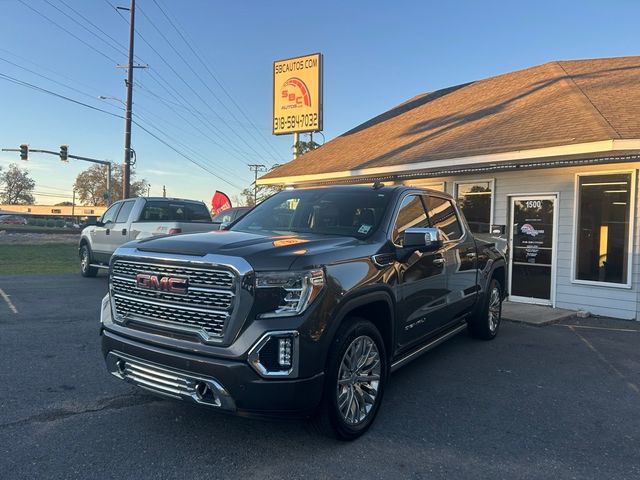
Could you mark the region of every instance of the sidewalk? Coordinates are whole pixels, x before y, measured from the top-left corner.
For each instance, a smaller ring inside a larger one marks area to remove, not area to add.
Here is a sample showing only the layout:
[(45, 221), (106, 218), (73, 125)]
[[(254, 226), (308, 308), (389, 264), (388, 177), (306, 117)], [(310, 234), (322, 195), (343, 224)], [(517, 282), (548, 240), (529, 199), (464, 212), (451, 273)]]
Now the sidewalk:
[(505, 301), (502, 307), (502, 319), (508, 321), (536, 326), (543, 326), (552, 324), (571, 319), (575, 317), (576, 311), (554, 308), (547, 306)]

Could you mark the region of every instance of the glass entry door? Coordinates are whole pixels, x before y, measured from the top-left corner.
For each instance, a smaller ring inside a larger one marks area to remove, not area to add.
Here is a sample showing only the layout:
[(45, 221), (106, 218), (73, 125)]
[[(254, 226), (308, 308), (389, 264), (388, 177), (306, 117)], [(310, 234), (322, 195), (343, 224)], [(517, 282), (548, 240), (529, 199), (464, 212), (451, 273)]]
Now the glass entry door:
[(555, 286), (554, 277), (556, 225), (556, 196), (519, 196), (511, 198), (510, 247), (510, 261), (509, 265), (510, 275), (510, 300), (533, 303), (551, 305)]

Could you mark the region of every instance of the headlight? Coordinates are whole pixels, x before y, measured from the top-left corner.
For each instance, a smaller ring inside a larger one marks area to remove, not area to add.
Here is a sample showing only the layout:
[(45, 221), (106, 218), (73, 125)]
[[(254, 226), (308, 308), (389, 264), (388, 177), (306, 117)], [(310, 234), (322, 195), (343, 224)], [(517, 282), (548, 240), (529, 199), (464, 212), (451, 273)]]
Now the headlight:
[(266, 293), (268, 288), (275, 296), (270, 296), (273, 300), (273, 309), (269, 311), (259, 314), (259, 318), (267, 318), (298, 315), (304, 312), (318, 295), (324, 286), (324, 273), (321, 268), (307, 271), (275, 272), (257, 272), (256, 277), (256, 287), (260, 293), (262, 289)]

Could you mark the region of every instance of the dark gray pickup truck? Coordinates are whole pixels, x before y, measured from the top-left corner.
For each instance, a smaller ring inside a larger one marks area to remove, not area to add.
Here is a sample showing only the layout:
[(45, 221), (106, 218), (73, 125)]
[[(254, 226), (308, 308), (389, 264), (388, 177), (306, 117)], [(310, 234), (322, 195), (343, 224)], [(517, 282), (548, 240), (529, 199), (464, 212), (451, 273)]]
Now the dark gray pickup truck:
[(185, 400), (241, 415), (312, 416), (321, 429), (343, 439), (355, 439), (369, 428), (380, 408), (385, 387), (393, 371), (466, 328), (472, 336), (490, 341), (499, 330), (505, 281), (505, 260), (493, 244), (474, 238), (454, 201), (443, 193), (412, 188), (375, 185), (316, 188), (283, 191), (266, 200), (225, 231), (151, 238), (120, 247), (111, 258), (109, 292), (101, 304), (102, 347), (108, 370), (114, 376), (166, 397)]

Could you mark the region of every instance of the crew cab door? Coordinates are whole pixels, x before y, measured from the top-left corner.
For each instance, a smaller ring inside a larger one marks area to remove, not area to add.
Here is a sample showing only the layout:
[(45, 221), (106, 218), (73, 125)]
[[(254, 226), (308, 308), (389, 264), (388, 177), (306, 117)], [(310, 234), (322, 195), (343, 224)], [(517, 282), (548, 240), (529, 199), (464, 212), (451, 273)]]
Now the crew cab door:
[(109, 249), (112, 253), (120, 246), (129, 241), (130, 237), (131, 213), (135, 205), (136, 199), (128, 200), (123, 202), (113, 224), (109, 240)]
[(443, 326), (471, 310), (474, 305), (478, 291), (477, 284), (477, 255), (475, 239), (471, 233), (465, 228), (453, 203), (449, 198), (435, 195), (426, 195), (426, 201), (430, 225), (440, 229), (444, 238), (442, 253), (447, 284), (446, 304), (440, 324)]
[(429, 227), (423, 195), (411, 194), (403, 199), (392, 230), (392, 240), (396, 248), (396, 267), (398, 276), (397, 295), (397, 337), (400, 349), (409, 348), (439, 329), (446, 306), (447, 287), (444, 256), (446, 252), (440, 249), (432, 252), (408, 251), (403, 248), (403, 236), (406, 229), (413, 227)]
[(94, 226), (90, 233), (92, 254), (95, 261), (107, 263), (111, 255), (109, 242), (112, 229), (115, 222), (115, 219), (121, 206), (121, 202), (116, 202), (104, 213), (100, 220), (101, 224)]

